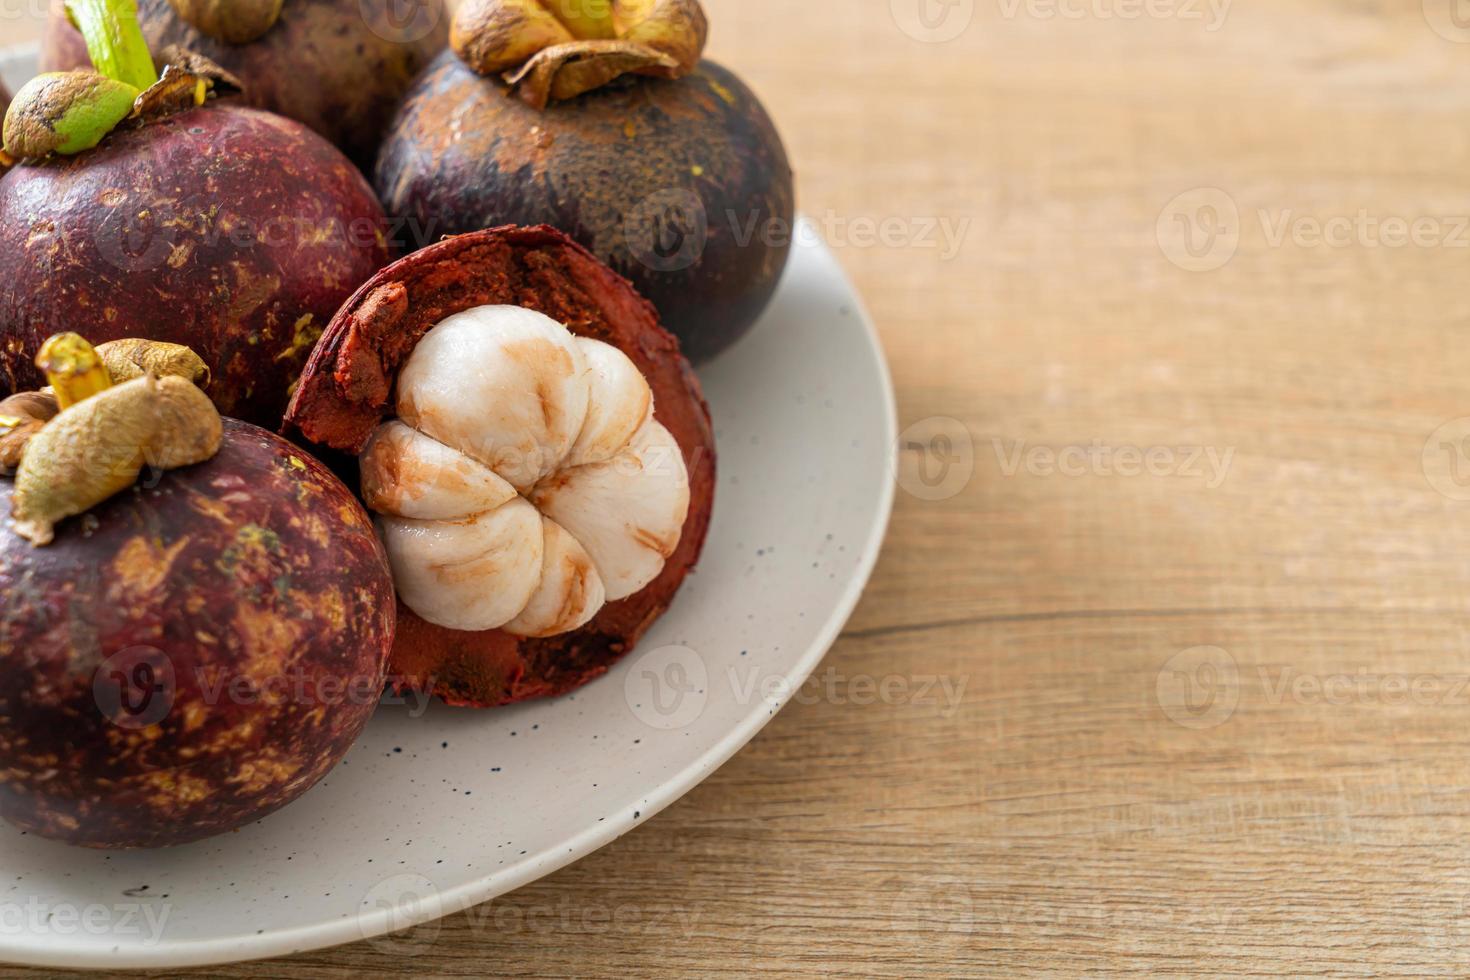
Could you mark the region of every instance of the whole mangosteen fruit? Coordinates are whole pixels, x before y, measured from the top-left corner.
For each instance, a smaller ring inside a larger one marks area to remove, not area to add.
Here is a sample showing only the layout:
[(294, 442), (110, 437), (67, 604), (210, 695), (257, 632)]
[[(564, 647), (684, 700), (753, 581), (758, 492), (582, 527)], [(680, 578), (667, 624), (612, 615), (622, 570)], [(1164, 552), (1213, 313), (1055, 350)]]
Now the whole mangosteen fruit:
[(103, 42), (97, 61), (114, 74), (74, 72), (40, 76), (22, 91), (5, 119), (7, 153), (25, 161), (0, 179), (0, 393), (32, 389), (41, 379), (26, 354), (60, 326), (81, 325), (99, 341), (138, 335), (196, 349), (215, 374), (211, 393), (222, 413), (275, 429), (295, 379), (323, 326), (355, 288), (390, 260), (383, 211), (362, 176), (338, 150), (299, 123), (230, 101), (203, 101), (207, 95), (227, 89), (228, 76), (186, 54), (156, 80), (151, 59), (126, 11), (128, 0), (91, 0), (77, 12), (115, 30), (91, 32)]
[(328, 326), (310, 360), (286, 416), (287, 433), (328, 449), (361, 456), (362, 491), (387, 543), (401, 605), (390, 682), (402, 690), (430, 691), (452, 704), (485, 707), (567, 692), (600, 675), (629, 651), (666, 609), (699, 557), (713, 512), (715, 447), (708, 411), (693, 373), (651, 305), (589, 252), (554, 229), (505, 227), (450, 238), (397, 262), (366, 283)]
[[(273, 4), (241, 0), (138, 0), (142, 32), (155, 53), (176, 46), (202, 55), (241, 79), (249, 104), (299, 121), (336, 145), (364, 169), (370, 169), (384, 130), (408, 85), (446, 44), (448, 25), (442, 0), (416, 0), (406, 5), (394, 0), (287, 0)], [(42, 71), (62, 71), (91, 66), (85, 42), (66, 11), (65, 0), (54, 0), (42, 43)]]
[[(43, 350), (54, 392), (20, 394), (0, 403), (0, 458), (15, 464), (15, 479), (0, 479), (0, 506), (14, 518), (0, 529), (0, 672), (0, 817), (32, 833), (91, 848), (132, 848), (180, 844), (237, 829), (297, 799), (337, 765), (364, 728), (381, 695), (396, 621), (391, 576), (370, 519), (349, 490), (321, 462), (269, 432), (219, 415), (192, 381), (203, 364), (132, 347), (136, 371), (119, 370), (119, 385), (76, 338), (58, 338)], [(184, 375), (158, 375), (178, 364)]]
[(773, 294), (789, 254), (793, 234), (794, 192), (791, 168), (777, 131), (758, 99), (734, 73), (700, 58), (708, 28), (698, 0), (617, 0), (599, 5), (603, 16), (575, 19), (565, 10), (598, 11), (599, 3), (565, 5), (558, 0), (463, 0), (455, 12), (451, 44), (409, 91), (383, 146), (374, 181), (387, 211), (434, 237), (509, 223), (560, 227), (637, 287), (655, 306), (696, 364), (727, 348), (753, 325)]

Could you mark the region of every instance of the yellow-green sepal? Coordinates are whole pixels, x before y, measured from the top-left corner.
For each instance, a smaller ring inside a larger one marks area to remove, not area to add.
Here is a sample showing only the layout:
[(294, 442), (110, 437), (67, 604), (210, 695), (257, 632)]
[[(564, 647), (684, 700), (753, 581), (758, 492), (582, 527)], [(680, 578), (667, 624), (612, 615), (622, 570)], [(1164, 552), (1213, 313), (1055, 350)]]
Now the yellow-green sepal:
[(45, 73), (33, 79), (17, 93), (5, 118), (3, 140), (5, 152), (18, 159), (38, 159), (52, 154), (71, 155), (93, 148), (133, 112), (134, 103), (141, 93), (136, 87), (91, 71)]

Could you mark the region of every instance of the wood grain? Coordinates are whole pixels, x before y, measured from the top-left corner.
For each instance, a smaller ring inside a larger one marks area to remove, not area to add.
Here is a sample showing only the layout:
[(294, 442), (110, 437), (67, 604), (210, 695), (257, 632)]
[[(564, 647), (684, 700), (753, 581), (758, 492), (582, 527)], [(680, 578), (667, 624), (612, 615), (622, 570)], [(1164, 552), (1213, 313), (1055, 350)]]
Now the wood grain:
[[(710, 0), (714, 57), (739, 68), (770, 103), (799, 165), (803, 208), (822, 223), (877, 318), (900, 391), (907, 471), (887, 549), (867, 598), (825, 665), (848, 680), (790, 707), (744, 752), (676, 806), (596, 855), (510, 897), (403, 938), (220, 971), (215, 976), (732, 976), (1322, 975), (1457, 976), (1470, 973), (1470, 511), (1465, 429), (1436, 430), (1470, 414), (1470, 126), (1470, 46), (1447, 38), (1449, 0), (1238, 0), (1218, 22), (1203, 1), (1061, 0), (1062, 17), (1047, 0), (984, 0), (931, 9), (974, 20), (947, 44), (915, 40), (909, 0)], [(909, 685), (902, 703), (870, 703), (862, 679), (895, 676)], [(958, 493), (933, 501), (921, 477), (949, 462)], [(942, 221), (959, 239), (930, 248), (922, 230)], [(945, 680), (954, 698), (917, 696), (929, 677)], [(1384, 220), (1420, 230), (1403, 243)]]

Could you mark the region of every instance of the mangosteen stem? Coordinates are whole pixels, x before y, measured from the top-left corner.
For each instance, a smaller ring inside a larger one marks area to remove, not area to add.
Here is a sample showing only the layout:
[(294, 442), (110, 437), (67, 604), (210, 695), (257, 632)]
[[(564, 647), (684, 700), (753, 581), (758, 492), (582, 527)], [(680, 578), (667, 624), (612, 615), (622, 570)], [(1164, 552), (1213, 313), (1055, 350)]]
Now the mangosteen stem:
[(103, 75), (133, 86), (140, 90), (146, 90), (158, 81), (158, 74), (140, 27), (136, 0), (66, 0), (67, 9), (83, 36), (94, 67)]
[(112, 387), (112, 379), (100, 356), (90, 343), (75, 333), (62, 333), (49, 338), (42, 347), (36, 358), (36, 364), (45, 374), (55, 394), (59, 408), (63, 410)]

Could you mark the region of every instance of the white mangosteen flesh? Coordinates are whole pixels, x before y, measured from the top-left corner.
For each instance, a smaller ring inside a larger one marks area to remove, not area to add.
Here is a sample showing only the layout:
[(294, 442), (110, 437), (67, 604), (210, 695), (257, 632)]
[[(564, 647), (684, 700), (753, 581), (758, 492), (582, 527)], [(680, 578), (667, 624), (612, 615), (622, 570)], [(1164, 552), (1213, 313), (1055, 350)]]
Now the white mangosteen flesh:
[(462, 631), (501, 629), (518, 636), (547, 637), (573, 631), (588, 623), (606, 603), (633, 596), (656, 579), (679, 542), (690, 504), (689, 480), (681, 448), (654, 416), (653, 396), (645, 379), (627, 356), (608, 344), (572, 335), (566, 327), (536, 311), (510, 306), (484, 306), (449, 317), (424, 335), (399, 373), (396, 400), (398, 418), (380, 425), (360, 459), (364, 499), (377, 516), (401, 600), (431, 624)]

